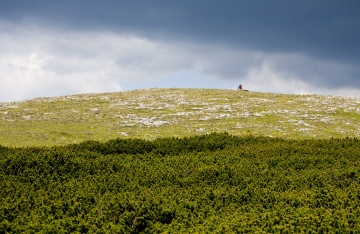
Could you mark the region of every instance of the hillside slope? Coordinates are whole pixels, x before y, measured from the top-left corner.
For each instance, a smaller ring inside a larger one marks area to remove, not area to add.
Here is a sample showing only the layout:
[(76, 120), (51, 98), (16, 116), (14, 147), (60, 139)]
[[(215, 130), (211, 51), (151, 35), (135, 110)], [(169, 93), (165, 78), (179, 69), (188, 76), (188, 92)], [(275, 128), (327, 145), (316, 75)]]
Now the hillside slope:
[(181, 137), (214, 132), (227, 132), (233, 135), (258, 135), (298, 139), (310, 138), (353, 137), (360, 137), (360, 99), (335, 96), (307, 95), (293, 95), (250, 92), (241, 92), (234, 90), (212, 89), (156, 89), (151, 89), (99, 94), (85, 94), (48, 98), (38, 98), (19, 102), (5, 103), (0, 103), (0, 144), (6, 146), (23, 146), (60, 145), (88, 140), (98, 140), (103, 141), (118, 137), (129, 138), (135, 137), (147, 139), (154, 139), (158, 137)]

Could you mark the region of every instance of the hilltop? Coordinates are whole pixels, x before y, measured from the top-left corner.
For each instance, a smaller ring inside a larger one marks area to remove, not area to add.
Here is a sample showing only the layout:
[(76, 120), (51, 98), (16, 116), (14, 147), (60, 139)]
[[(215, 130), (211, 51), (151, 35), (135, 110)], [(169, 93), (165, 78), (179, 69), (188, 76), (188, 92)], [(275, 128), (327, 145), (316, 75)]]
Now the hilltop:
[(297, 95), (251, 92), (240, 92), (235, 90), (215, 89), (155, 89), (149, 89), (97, 94), (84, 94), (47, 98), (39, 98), (18, 102), (0, 103), (0, 145), (9, 146), (44, 146), (61, 145), (81, 142), (85, 140), (97, 140), (104, 141), (115, 138), (140, 138), (152, 140), (159, 137), (184, 137), (214, 132), (222, 132), (226, 131), (230, 134), (242, 136), (246, 135), (280, 137), (287, 139), (327, 138), (360, 137), (360, 99), (336, 96), (322, 95)]

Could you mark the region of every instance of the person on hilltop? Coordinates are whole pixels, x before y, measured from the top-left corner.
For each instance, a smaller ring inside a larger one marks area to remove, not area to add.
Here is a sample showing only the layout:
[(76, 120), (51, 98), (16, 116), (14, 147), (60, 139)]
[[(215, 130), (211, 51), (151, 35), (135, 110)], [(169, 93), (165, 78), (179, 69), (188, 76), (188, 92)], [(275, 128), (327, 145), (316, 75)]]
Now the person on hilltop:
[(237, 87), (237, 90), (244, 91), (250, 91), (248, 90), (244, 90), (241, 84)]

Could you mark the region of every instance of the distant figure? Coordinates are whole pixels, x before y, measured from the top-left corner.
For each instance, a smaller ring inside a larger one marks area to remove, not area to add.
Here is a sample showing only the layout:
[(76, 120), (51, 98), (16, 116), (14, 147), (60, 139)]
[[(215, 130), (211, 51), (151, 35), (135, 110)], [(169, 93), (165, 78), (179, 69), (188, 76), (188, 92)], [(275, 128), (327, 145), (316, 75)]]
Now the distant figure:
[(242, 91), (250, 91), (248, 90), (244, 90), (241, 84), (237, 87), (237, 90)]

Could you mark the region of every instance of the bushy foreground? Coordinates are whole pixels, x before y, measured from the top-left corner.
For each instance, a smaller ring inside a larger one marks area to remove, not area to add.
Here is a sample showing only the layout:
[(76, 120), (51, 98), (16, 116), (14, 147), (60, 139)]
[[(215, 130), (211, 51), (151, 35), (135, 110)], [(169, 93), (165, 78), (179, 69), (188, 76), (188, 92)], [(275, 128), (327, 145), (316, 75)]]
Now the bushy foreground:
[(166, 138), (149, 141), (137, 139), (117, 139), (102, 143), (95, 141), (87, 141), (79, 144), (47, 148), (14, 148), (0, 147), (0, 233), (85, 233), (160, 233), (164, 232), (181, 233), (234, 233), (253, 232), (266, 233), (270, 232), (281, 233), (301, 232), (326, 233), (343, 233), (360, 230), (360, 187), (359, 183), (360, 143), (358, 139), (300, 140), (286, 140), (278, 138), (254, 137), (235, 137), (225, 133), (198, 136), (180, 139)]

